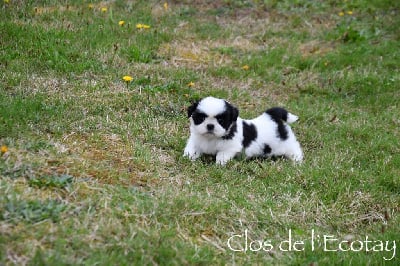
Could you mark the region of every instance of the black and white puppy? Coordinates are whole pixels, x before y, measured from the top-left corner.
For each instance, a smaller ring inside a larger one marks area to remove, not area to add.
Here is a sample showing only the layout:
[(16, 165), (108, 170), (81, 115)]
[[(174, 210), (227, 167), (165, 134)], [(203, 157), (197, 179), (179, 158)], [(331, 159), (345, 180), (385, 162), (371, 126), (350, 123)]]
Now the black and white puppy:
[(238, 154), (243, 151), (247, 158), (256, 157), (261, 157), (284, 156), (294, 161), (299, 162), (303, 160), (303, 152), (291, 128), (288, 124), (297, 121), (298, 117), (286, 111), (285, 109), (277, 107), (269, 109), (261, 115), (254, 119), (250, 120), (241, 119), (237, 108), (232, 105), (225, 100), (212, 97), (208, 97), (192, 104), (188, 109), (188, 116), (190, 120), (190, 135), (183, 154), (193, 160), (195, 160), (203, 154), (207, 154), (216, 155), (216, 163), (223, 165)]

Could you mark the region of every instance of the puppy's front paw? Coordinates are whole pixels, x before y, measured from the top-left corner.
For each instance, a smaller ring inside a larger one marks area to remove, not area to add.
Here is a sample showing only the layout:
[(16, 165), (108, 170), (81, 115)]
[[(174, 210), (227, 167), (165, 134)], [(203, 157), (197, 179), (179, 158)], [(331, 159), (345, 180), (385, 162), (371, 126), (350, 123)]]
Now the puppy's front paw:
[(201, 154), (195, 151), (196, 150), (185, 149), (183, 156), (186, 157), (187, 157), (191, 160), (193, 161), (199, 158)]
[(217, 152), (216, 159), (216, 163), (219, 165), (225, 165), (229, 160), (233, 158), (235, 154), (228, 153), (224, 152), (219, 152), (218, 154)]

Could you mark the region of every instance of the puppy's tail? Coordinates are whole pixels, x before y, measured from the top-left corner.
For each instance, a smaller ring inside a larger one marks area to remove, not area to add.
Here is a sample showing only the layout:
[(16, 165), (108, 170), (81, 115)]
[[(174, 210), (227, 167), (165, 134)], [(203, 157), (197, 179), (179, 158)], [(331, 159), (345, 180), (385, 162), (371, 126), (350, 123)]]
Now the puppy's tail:
[(266, 112), (271, 118), (272, 119), (277, 122), (282, 120), (288, 123), (289, 124), (294, 122), (298, 120), (299, 119), (298, 116), (294, 115), (290, 113), (285, 109), (280, 107), (275, 107), (267, 110)]

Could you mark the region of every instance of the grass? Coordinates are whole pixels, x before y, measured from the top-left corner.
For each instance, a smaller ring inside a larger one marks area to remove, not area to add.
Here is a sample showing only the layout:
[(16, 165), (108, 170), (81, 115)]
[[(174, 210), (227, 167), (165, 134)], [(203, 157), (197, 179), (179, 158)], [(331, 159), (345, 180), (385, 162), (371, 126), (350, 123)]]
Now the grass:
[[(11, 1), (1, 2), (0, 36), (0, 145), (8, 148), (0, 156), (0, 264), (93, 265), (226, 265), (399, 265), (399, 252), (389, 248), (399, 244), (400, 179), (399, 120), (400, 5), (391, 1), (170, 1), (167, 7), (156, 1)], [(234, 160), (225, 167), (214, 166), (213, 158), (205, 157), (193, 163), (181, 156), (189, 132), (185, 108), (194, 100), (209, 95), (226, 98), (240, 108), (241, 117), (252, 118), (271, 106), (284, 106), (301, 118), (293, 127), (304, 149), (306, 160), (301, 166), (285, 160)], [(337, 249), (339, 241), (348, 241), (342, 245), (362, 251), (326, 251)], [(235, 252), (229, 246), (235, 249), (249, 247), (257, 250), (261, 242), (267, 250)], [(388, 251), (372, 248), (378, 241), (389, 242)], [(375, 242), (360, 248), (361, 242), (367, 238)], [(150, 29), (136, 29), (138, 23), (150, 25)], [(121, 78), (127, 74), (134, 80), (127, 84)], [(291, 250), (285, 251), (288, 247), (289, 231), (292, 237)], [(323, 236), (333, 240), (324, 248)]]

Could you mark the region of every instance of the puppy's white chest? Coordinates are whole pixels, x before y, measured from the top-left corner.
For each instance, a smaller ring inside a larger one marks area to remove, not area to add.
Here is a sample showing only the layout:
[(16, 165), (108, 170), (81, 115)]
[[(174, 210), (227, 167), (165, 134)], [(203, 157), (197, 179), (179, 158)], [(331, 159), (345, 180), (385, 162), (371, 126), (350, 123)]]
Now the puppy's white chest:
[(217, 152), (221, 150), (221, 143), (220, 145), (221, 140), (214, 139), (210, 138), (202, 137), (200, 138), (197, 144), (197, 148), (203, 153), (208, 154), (216, 154)]

